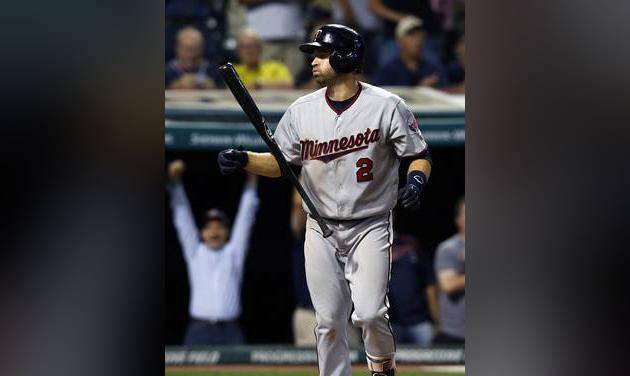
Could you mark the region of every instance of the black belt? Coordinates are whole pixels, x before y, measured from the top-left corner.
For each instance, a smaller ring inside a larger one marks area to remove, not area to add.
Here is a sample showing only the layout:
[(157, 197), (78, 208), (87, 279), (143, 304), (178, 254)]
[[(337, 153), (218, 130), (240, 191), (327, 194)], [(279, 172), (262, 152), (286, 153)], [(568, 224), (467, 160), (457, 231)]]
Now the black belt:
[[(343, 223), (356, 222), (365, 220), (370, 219), (374, 217), (381, 216), (383, 216), (389, 212), (385, 212), (383, 213), (377, 214), (366, 217), (361, 218), (349, 219), (337, 219), (325, 217), (321, 217), (326, 221), (332, 222)], [(314, 219), (310, 213), (307, 213), (308, 216)]]
[[(347, 223), (360, 221), (371, 217), (360, 218), (356, 219), (335, 219), (326, 217), (322, 217), (324, 220), (330, 223), (335, 223), (335, 222), (340, 224), (343, 223)], [(309, 212), (308, 216), (315, 220)]]
[(225, 325), (235, 323), (238, 321), (234, 320), (210, 320), (194, 318), (191, 318), (192, 321), (205, 324), (221, 326), (221, 325)]

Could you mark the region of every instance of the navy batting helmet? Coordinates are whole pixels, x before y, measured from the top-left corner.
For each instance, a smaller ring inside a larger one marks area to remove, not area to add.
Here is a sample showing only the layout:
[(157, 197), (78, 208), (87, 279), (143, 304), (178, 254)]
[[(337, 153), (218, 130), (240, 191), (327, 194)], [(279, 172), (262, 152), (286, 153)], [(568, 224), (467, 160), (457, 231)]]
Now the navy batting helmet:
[(348, 27), (336, 24), (329, 24), (320, 27), (315, 33), (313, 42), (302, 44), (299, 47), (301, 51), (309, 54), (313, 53), (315, 49), (324, 49), (331, 53), (329, 60), (332, 67), (336, 72), (343, 73), (348, 73), (353, 71), (360, 72), (365, 48), (363, 39), (359, 33)]

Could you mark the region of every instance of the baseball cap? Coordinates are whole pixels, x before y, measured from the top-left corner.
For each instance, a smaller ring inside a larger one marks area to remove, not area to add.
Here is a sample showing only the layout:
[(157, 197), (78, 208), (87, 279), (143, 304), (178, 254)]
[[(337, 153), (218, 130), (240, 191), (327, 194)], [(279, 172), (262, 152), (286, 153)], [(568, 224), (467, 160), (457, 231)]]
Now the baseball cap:
[(396, 37), (398, 38), (407, 34), (413, 30), (422, 28), (423, 22), (420, 18), (412, 16), (407, 16), (400, 20), (397, 25), (395, 32)]
[(217, 220), (221, 222), (226, 226), (229, 227), (229, 219), (225, 213), (220, 209), (216, 208), (212, 208), (207, 211), (204, 216), (204, 225), (208, 223), (209, 221), (213, 220)]

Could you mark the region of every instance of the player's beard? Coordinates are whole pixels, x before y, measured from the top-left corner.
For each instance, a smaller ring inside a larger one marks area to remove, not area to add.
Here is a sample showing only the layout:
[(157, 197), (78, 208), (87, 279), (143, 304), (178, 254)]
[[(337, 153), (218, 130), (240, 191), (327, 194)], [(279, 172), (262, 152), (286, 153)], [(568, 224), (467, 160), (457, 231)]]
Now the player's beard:
[(315, 77), (314, 78), (316, 82), (320, 87), (321, 88), (330, 86), (335, 81), (338, 76), (339, 75), (335, 72), (330, 75), (326, 76), (325, 76), (320, 73), (320, 75)]
[(315, 78), (316, 83), (318, 84), (320, 88), (327, 87), (331, 81), (331, 79), (332, 78), (319, 76)]

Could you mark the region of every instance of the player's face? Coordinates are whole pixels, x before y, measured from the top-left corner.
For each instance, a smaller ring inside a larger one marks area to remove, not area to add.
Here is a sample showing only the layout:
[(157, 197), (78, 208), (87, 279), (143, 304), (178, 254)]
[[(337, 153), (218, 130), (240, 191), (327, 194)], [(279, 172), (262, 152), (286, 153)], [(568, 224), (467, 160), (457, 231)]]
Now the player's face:
[(211, 248), (216, 249), (220, 248), (227, 242), (228, 234), (228, 229), (222, 222), (215, 220), (211, 220), (202, 228), (201, 235), (202, 239), (207, 246)]
[(312, 73), (315, 80), (318, 84), (322, 87), (328, 86), (331, 80), (336, 76), (336, 72), (334, 70), (330, 65), (329, 61), (330, 53), (322, 50), (316, 50), (313, 55), (313, 60), (311, 64), (312, 68)]

